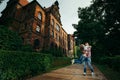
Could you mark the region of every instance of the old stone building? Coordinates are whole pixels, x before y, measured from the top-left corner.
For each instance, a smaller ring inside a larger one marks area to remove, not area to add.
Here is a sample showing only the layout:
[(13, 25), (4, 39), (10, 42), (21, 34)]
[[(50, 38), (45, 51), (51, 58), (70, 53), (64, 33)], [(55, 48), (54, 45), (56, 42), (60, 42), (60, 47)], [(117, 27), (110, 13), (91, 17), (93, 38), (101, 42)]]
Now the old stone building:
[(62, 27), (61, 19), (60, 18), (61, 16), (59, 12), (59, 3), (56, 1), (53, 5), (47, 8), (45, 8), (46, 14), (46, 23), (45, 32), (46, 30), (45, 35), (45, 48), (51, 49), (50, 48), (52, 47), (61, 49), (63, 53), (67, 53), (68, 49), (67, 42), (67, 33), (66, 32)]
[(75, 45), (75, 40), (73, 35), (69, 34), (68, 35), (68, 55), (66, 56), (73, 57), (74, 57), (74, 53), (73, 55), (75, 47), (76, 46), (72, 46)]
[(50, 7), (46, 8), (44, 6), (44, 8), (35, 0), (31, 1), (33, 2), (29, 2), (26, 0), (9, 0), (7, 3), (7, 4), (6, 8), (2, 11), (1, 22), (6, 23), (8, 24), (10, 29), (18, 32), (23, 40), (23, 44), (31, 44), (35, 50), (40, 50), (45, 49), (43, 50), (48, 50), (53, 47), (54, 48), (56, 48), (61, 49), (64, 54), (67, 55), (68, 51), (68, 39), (72, 39), (67, 37), (69, 36), (68, 35), (67, 32), (63, 29), (61, 21), (61, 16), (59, 12), (59, 5), (58, 1), (55, 1)]

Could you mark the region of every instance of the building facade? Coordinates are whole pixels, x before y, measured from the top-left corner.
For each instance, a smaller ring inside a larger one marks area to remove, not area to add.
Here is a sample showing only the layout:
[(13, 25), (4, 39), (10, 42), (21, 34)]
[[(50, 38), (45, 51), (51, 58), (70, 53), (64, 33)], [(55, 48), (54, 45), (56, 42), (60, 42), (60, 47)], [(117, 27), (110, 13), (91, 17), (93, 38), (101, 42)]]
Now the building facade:
[(69, 36), (68, 35), (67, 32), (63, 29), (61, 21), (61, 16), (59, 12), (59, 5), (58, 1), (55, 1), (50, 7), (46, 8), (44, 6), (44, 8), (35, 0), (31, 1), (33, 2), (29, 2), (26, 0), (9, 0), (6, 7), (2, 12), (1, 21), (8, 24), (10, 29), (18, 32), (23, 40), (23, 44), (31, 44), (35, 50), (39, 50), (38, 51), (43, 49), (45, 50), (49, 50), (51, 48), (56, 48), (61, 49), (63, 54), (67, 55), (68, 51), (68, 39), (72, 39), (67, 37)]
[(66, 55), (73, 58), (74, 57), (75, 47), (75, 40), (73, 35), (69, 34), (68, 35), (68, 55)]

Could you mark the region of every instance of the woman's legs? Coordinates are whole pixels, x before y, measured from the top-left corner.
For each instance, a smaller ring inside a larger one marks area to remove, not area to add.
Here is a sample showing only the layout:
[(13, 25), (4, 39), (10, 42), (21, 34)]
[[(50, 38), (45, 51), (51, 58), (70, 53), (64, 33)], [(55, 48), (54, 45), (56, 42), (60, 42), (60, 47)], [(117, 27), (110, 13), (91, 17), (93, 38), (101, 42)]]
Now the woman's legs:
[(84, 63), (84, 75), (86, 75), (86, 70), (87, 64), (90, 69), (93, 75), (94, 70), (89, 59), (87, 58), (85, 58)]
[(89, 68), (90, 68), (91, 72), (95, 72), (94, 71), (90, 61), (88, 59), (87, 63)]
[(88, 63), (84, 62), (84, 73), (86, 73), (86, 70), (87, 64)]
[(84, 75), (86, 75), (86, 71), (87, 63), (87, 58), (84, 58)]

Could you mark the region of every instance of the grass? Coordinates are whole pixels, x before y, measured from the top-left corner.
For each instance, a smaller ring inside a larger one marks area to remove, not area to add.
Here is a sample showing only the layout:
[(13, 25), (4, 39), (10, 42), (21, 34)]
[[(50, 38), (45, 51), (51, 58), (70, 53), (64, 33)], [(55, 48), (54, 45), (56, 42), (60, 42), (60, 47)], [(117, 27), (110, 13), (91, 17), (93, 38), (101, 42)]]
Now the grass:
[(120, 72), (115, 71), (108, 67), (109, 66), (101, 65), (97, 65), (99, 64), (95, 65), (98, 67), (101, 72), (105, 75), (108, 80), (120, 80)]
[(58, 66), (51, 68), (51, 71), (54, 70), (65, 67), (70, 65), (71, 64), (68, 64), (64, 65)]

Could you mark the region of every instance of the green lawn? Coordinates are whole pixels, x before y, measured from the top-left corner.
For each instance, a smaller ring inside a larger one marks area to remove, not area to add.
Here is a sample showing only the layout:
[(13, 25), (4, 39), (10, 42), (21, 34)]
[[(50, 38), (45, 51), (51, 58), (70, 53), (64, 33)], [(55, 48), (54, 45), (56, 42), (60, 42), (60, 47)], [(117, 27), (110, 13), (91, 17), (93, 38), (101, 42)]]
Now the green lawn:
[(99, 64), (95, 65), (100, 69), (101, 72), (105, 75), (108, 80), (120, 80), (120, 72), (115, 71), (111, 69), (107, 66), (103, 65), (97, 65)]

